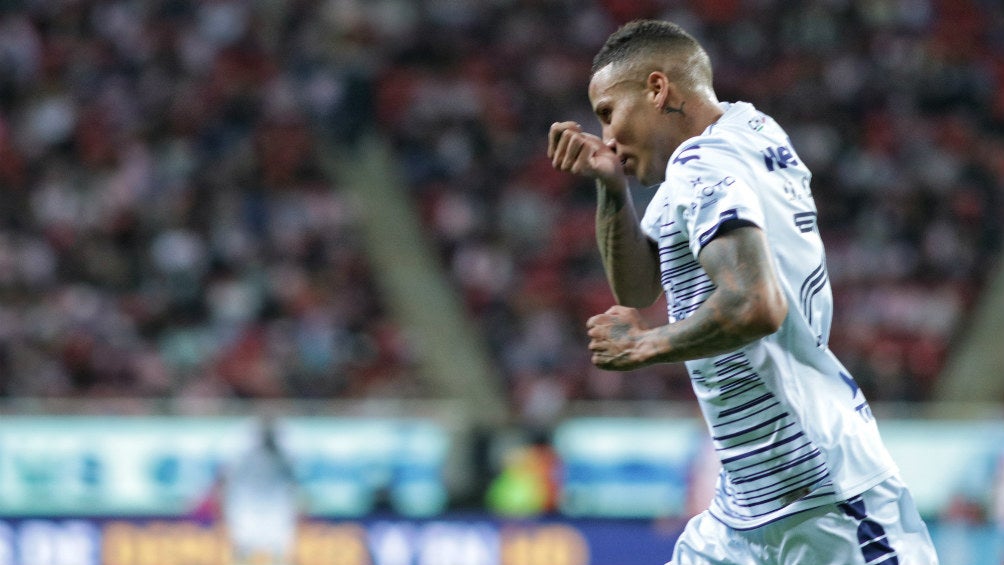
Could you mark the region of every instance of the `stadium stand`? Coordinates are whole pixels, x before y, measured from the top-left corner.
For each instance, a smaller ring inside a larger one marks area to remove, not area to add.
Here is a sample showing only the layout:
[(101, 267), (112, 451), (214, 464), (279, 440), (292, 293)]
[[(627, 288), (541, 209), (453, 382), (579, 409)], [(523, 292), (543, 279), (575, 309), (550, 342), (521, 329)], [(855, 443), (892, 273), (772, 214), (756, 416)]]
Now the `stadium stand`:
[(3, 226), (0, 230), (0, 293), (0, 393), (10, 397), (107, 397), (233, 398), (409, 396), (418, 390), (401, 329), (386, 310), (361, 244), (355, 205), (342, 189), (321, 173), (314, 122), (340, 138), (351, 139), (358, 117), (344, 108), (352, 89), (339, 58), (348, 54), (324, 41), (328, 19), (315, 18), (323, 3), (195, 2), (14, 2), (0, 7), (0, 185), (3, 191)]

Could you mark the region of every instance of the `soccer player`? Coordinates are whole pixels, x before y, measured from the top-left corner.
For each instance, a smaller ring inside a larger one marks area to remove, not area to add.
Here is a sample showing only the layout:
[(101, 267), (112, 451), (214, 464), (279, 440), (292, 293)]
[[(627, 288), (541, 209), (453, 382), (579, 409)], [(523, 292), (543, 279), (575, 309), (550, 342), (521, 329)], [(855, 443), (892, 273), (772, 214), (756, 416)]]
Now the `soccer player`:
[[(811, 175), (780, 125), (747, 102), (719, 102), (713, 89), (710, 58), (694, 38), (672, 22), (635, 21), (614, 32), (594, 58), (588, 95), (603, 130), (601, 139), (572, 122), (554, 123), (548, 135), (548, 154), (555, 168), (596, 179), (598, 202), (596, 227), (599, 249), (617, 305), (587, 321), (592, 362), (600, 368), (625, 371), (657, 363), (685, 361), (722, 467), (711, 506), (690, 521), (676, 544), (671, 564), (937, 565), (937, 559), (928, 532), (879, 435), (869, 407), (855, 381), (827, 347), (832, 311), (832, 298), (810, 185)], [(669, 324), (648, 329), (635, 308), (651, 305), (663, 291), (667, 295)], [(640, 222), (632, 205), (627, 176), (658, 188)]]

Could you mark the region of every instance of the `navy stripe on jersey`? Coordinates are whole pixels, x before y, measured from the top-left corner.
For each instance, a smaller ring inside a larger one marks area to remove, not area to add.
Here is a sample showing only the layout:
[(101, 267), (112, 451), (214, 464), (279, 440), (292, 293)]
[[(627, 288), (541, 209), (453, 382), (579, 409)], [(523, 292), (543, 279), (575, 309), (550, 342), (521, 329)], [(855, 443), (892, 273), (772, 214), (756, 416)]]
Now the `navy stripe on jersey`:
[(859, 496), (838, 505), (844, 513), (858, 522), (857, 534), (860, 550), (865, 562), (870, 565), (898, 565), (899, 561), (896, 551), (890, 544), (883, 526), (869, 517), (864, 500)]
[[(738, 455), (722, 459), (722, 464), (728, 466), (728, 464), (766, 453), (798, 440), (805, 436), (801, 431), (795, 434), (784, 438), (769, 444), (749, 451), (745, 451)], [(718, 451), (723, 451), (737, 447), (742, 447), (748, 443), (756, 443), (754, 442), (749, 442), (726, 448), (717, 448)], [(776, 430), (772, 430), (772, 433), (754, 439), (761, 440), (767, 437), (772, 437)]]
[(659, 251), (661, 282), (666, 291), (670, 319), (675, 321), (685, 318), (700, 306), (715, 287), (690, 250), (689, 242), (676, 225), (671, 221), (660, 225)]
[[(742, 500), (750, 500), (780, 493), (790, 493), (803, 488), (802, 484), (806, 478), (816, 479), (824, 477), (828, 471), (823, 463), (821, 465), (779, 483), (773, 483), (757, 489), (745, 490), (743, 496), (739, 497)], [(740, 482), (734, 484), (743, 484)]]
[(812, 314), (811, 303), (813, 298), (824, 289), (828, 281), (828, 275), (824, 264), (820, 264), (810, 274), (802, 284), (800, 293), (801, 305), (801, 309), (808, 323), (812, 325)]
[(718, 441), (722, 441), (745, 435), (751, 432), (771, 425), (788, 416), (787, 412), (783, 413), (763, 422), (758, 423), (751, 427), (729, 434), (717, 436), (713, 436), (713, 440)]
[[(740, 484), (749, 483), (771, 475), (778, 475), (782, 471), (788, 470), (800, 465), (806, 461), (818, 458), (819, 452), (816, 448), (794, 460), (747, 476), (734, 477), (733, 484)], [(786, 479), (794, 482), (802, 481), (804, 487), (805, 479), (814, 479), (821, 478), (820, 473), (825, 474), (826, 470), (824, 463), (820, 463), (812, 468), (804, 470), (798, 474)], [(748, 494), (762, 489), (744, 490)], [(772, 486), (777, 483), (772, 483)]]
[(793, 217), (795, 225), (801, 233), (807, 233), (813, 231), (816, 224), (816, 219), (817, 215), (816, 212), (802, 212), (800, 213), (795, 213)]
[[(808, 493), (808, 489), (803, 481), (802, 483), (774, 489), (766, 493), (759, 497), (744, 497), (736, 494), (735, 507), (748, 509), (757, 507), (768, 501), (779, 499), (792, 501), (800, 499)], [(815, 480), (826, 476), (827, 471), (821, 467), (821, 469), (816, 470), (810, 478), (809, 484), (814, 484)]]
[(711, 419), (712, 441), (722, 464), (727, 496), (718, 501), (718, 505), (738, 517), (750, 518), (770, 514), (811, 493), (815, 494), (829, 480), (826, 462), (821, 452), (806, 436), (798, 420), (789, 413), (755, 370), (743, 351), (719, 357), (713, 364), (715, 370), (702, 372), (697, 382), (701, 387), (700, 394), (720, 408)]
[(792, 458), (794, 453), (803, 452), (807, 449), (813, 450), (812, 444), (807, 440), (798, 444), (776, 454), (773, 457), (743, 466), (733, 466), (732, 472), (741, 478), (740, 473), (750, 469), (763, 467), (775, 461), (786, 461)]
[[(755, 519), (772, 514), (775, 510), (764, 511), (756, 513), (746, 512), (738, 512), (736, 507), (733, 503), (729, 501), (729, 497), (735, 496), (735, 490), (727, 487), (725, 489), (716, 493), (715, 498), (715, 510), (733, 519), (746, 521)], [(832, 486), (832, 483), (828, 482), (822, 484), (818, 489), (809, 494), (798, 499), (799, 501), (809, 503), (808, 507), (812, 507), (811, 501), (818, 499), (823, 499), (833, 497), (836, 493)], [(785, 518), (787, 514), (777, 516), (777, 517), (764, 523), (759, 526)], [(751, 529), (758, 526), (752, 526), (749, 528), (736, 528), (739, 529)]]
[(714, 236), (722, 225), (728, 221), (738, 219), (738, 212), (734, 209), (730, 209), (721, 212), (717, 222), (714, 226), (707, 230), (699, 236), (698, 240), (701, 247), (705, 246)]
[[(719, 418), (731, 416), (747, 410), (748, 409), (757, 406), (774, 399), (773, 393), (767, 392), (743, 404), (719, 412)], [(744, 419), (757, 414), (755, 413), (743, 417)]]
[(759, 406), (756, 411), (742, 415), (731, 420), (721, 421), (716, 422), (713, 426), (715, 428), (723, 427), (738, 422), (748, 420), (765, 412), (771, 411), (781, 405), (773, 396), (768, 396), (764, 399), (773, 401), (767, 404)]

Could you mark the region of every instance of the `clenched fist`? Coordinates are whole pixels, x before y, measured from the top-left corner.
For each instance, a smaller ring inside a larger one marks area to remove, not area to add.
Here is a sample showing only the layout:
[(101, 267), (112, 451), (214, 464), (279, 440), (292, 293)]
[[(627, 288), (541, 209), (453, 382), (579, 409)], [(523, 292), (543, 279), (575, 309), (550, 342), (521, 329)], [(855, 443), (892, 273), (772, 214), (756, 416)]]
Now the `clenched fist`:
[(587, 333), (590, 338), (589, 349), (592, 353), (592, 363), (598, 367), (609, 370), (626, 371), (638, 368), (650, 364), (649, 348), (644, 338), (647, 329), (637, 309), (615, 305), (602, 314), (591, 317), (587, 322)]

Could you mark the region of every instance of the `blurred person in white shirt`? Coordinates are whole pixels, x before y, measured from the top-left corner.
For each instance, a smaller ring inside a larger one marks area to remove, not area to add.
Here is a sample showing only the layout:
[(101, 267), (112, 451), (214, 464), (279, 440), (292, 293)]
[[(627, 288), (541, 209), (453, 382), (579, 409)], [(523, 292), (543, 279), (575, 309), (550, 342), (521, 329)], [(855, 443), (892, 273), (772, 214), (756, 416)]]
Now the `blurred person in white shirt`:
[(275, 422), (268, 420), (262, 422), (257, 440), (250, 450), (235, 460), (225, 474), (222, 495), (222, 512), (231, 542), (235, 565), (288, 565), (292, 563), (299, 517), (298, 489), (292, 467), (280, 444)]

